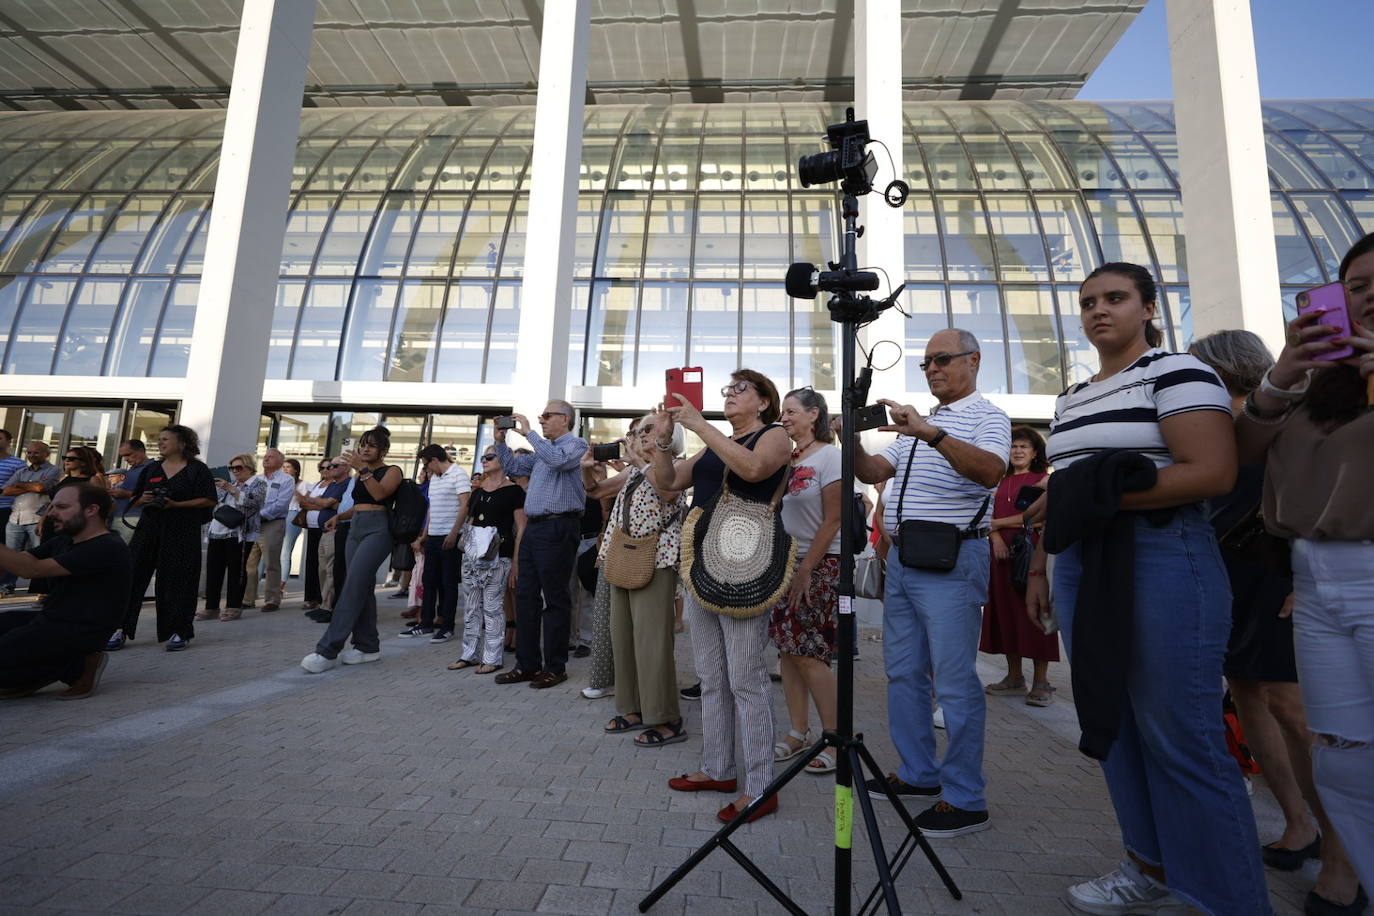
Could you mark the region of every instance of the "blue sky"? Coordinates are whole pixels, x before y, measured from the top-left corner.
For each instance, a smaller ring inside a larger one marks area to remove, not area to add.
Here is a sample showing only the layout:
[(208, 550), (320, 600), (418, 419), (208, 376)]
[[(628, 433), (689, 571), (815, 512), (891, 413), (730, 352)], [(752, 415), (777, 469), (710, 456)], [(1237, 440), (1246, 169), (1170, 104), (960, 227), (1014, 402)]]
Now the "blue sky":
[[(1266, 98), (1374, 98), (1374, 68), (1370, 67), (1369, 40), (1374, 31), (1374, 0), (1251, 0), (1261, 95)], [(1165, 99), (1172, 97), (1165, 0), (1150, 0), (1077, 97), (1098, 100)]]

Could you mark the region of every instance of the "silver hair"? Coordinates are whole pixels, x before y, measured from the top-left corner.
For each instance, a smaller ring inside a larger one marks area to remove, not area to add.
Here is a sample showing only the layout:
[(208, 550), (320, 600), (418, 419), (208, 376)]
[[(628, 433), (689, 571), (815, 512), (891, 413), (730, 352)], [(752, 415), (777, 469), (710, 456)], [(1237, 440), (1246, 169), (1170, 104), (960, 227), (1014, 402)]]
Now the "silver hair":
[(1195, 340), (1189, 349), (1191, 354), (1215, 370), (1233, 397), (1246, 394), (1258, 388), (1265, 374), (1276, 361), (1262, 340), (1253, 332), (1236, 329), (1216, 332)]
[[(674, 457), (680, 458), (684, 454), (686, 447), (684, 427), (674, 424), (671, 440), (671, 450)], [(655, 414), (651, 412), (642, 417), (640, 423), (641, 429), (644, 422), (654, 419)], [(655, 434), (651, 439), (656, 442), (658, 437)]]
[(558, 412), (564, 413), (568, 418), (568, 424), (570, 429), (575, 427), (577, 416), (575, 408), (567, 401), (560, 399), (550, 399), (547, 404), (558, 407)]
[(960, 351), (965, 351), (980, 352), (980, 345), (976, 336), (969, 331), (957, 328), (950, 328), (958, 335), (958, 346)]

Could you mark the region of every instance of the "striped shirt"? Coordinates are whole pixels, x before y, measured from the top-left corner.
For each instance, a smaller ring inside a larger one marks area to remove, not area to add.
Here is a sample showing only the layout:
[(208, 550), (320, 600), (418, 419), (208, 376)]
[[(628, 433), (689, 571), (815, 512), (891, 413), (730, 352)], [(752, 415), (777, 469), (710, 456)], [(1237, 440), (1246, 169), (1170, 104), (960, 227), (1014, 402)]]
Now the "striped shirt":
[(1175, 463), (1158, 423), (1166, 418), (1191, 411), (1212, 410), (1231, 415), (1230, 396), (1215, 372), (1195, 357), (1154, 348), (1144, 354), (1129, 367), (1099, 382), (1084, 382), (1071, 387), (1058, 397), (1047, 450), (1049, 462), (1060, 470), (1079, 459), (1106, 449), (1127, 449), (1147, 456), (1160, 468)]
[(581, 460), (588, 447), (587, 442), (569, 432), (550, 442), (533, 429), (524, 435), (533, 451), (533, 455), (515, 455), (505, 441), (494, 442), (494, 449), (506, 474), (511, 477), (529, 476), (525, 509), (529, 518), (558, 514), (582, 513), (586, 505), (586, 491), (581, 476)]
[[(27, 467), (27, 463), (24, 459), (11, 455), (0, 460), (0, 490), (8, 485), (11, 478), (19, 471)], [(0, 509), (12, 508), (15, 496), (0, 496)]]
[[(896, 471), (884, 491), (884, 525), (894, 533), (900, 521), (918, 519), (945, 522), (967, 527), (994, 491), (959, 474), (939, 451), (913, 437), (901, 436), (880, 454)], [(963, 399), (936, 408), (927, 419), (950, 436), (996, 455), (1003, 463), (1009, 459), (1011, 443), (1009, 416), (975, 391)], [(904, 494), (902, 489), (911, 455), (910, 478)], [(984, 515), (985, 523), (990, 517), (990, 512)]]
[(441, 475), (429, 479), (428, 494), (429, 508), (427, 533), (432, 536), (445, 536), (451, 531), (457, 519), (461, 504), (461, 496), (471, 492), (471, 482), (469, 474), (457, 464), (450, 464), (449, 468)]

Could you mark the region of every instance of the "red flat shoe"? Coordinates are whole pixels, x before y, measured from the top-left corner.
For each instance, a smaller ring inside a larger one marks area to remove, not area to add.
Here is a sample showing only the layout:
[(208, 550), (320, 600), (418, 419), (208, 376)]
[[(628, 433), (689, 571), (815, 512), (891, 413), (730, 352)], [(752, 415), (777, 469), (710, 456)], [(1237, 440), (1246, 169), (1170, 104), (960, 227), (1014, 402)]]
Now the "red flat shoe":
[(716, 781), (708, 779), (699, 781), (689, 780), (687, 773), (681, 776), (672, 778), (668, 781), (669, 789), (686, 792), (705, 791), (732, 792), (737, 791), (737, 779)]
[[(746, 824), (777, 811), (778, 807), (777, 794), (771, 796), (745, 819)], [(732, 803), (727, 805), (718, 812), (717, 817), (723, 823), (730, 824), (740, 812)]]

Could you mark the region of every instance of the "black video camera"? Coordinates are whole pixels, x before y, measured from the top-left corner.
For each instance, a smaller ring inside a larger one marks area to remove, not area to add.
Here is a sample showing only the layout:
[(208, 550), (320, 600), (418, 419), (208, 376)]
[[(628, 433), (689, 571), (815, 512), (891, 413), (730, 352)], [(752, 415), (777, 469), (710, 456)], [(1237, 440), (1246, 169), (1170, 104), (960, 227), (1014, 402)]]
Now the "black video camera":
[(855, 121), (853, 108), (847, 108), (845, 122), (829, 125), (827, 129), (827, 139), (831, 147), (830, 151), (801, 157), (798, 164), (798, 175), (803, 188), (841, 180), (844, 191), (860, 197), (872, 190), (872, 182), (877, 172), (877, 164), (873, 155), (865, 150), (870, 138), (867, 120)]

